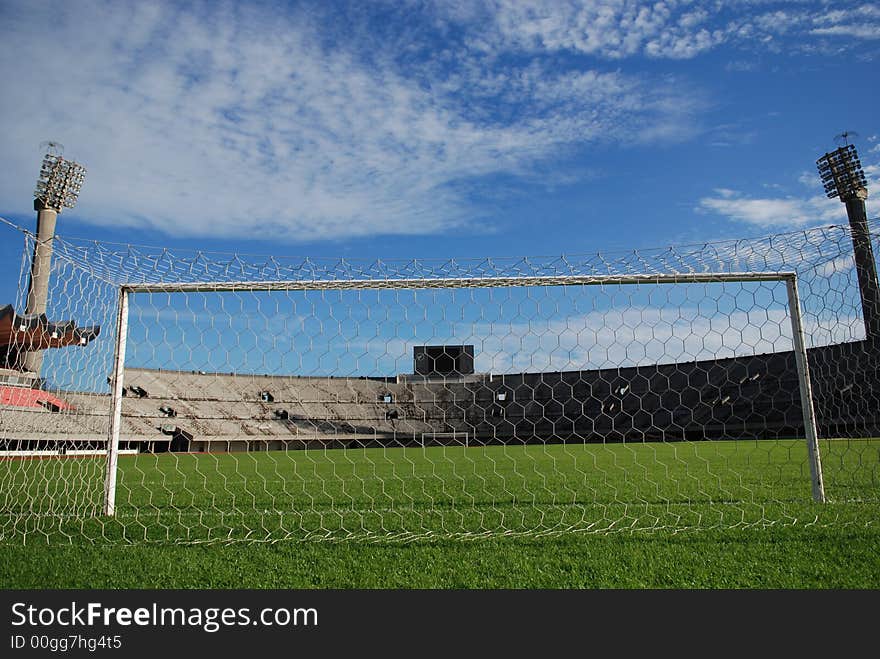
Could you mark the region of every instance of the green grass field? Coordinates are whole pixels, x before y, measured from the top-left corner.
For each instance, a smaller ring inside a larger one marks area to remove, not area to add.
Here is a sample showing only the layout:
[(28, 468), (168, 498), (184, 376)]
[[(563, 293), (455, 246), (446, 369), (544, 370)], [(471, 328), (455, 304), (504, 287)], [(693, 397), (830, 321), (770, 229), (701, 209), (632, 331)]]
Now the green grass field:
[(875, 588), (880, 586), (880, 439), (822, 441), (827, 504), (813, 503), (804, 441), (766, 441), (584, 445), (401, 448), (232, 454), (164, 454), (120, 457), (116, 518), (101, 517), (104, 461), (93, 457), (0, 461), (2, 491), (2, 581), (6, 588), (324, 588), (498, 587), (607, 588)]

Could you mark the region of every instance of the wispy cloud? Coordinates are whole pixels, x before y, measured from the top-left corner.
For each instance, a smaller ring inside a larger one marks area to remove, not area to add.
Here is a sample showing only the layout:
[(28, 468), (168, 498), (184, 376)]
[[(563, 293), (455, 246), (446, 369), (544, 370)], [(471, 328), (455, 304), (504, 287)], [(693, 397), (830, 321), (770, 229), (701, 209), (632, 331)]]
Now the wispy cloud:
[[(757, 197), (748, 195), (736, 190), (719, 188), (699, 200), (696, 210), (721, 215), (732, 221), (766, 229), (797, 228), (826, 224), (845, 222), (847, 218), (845, 207), (837, 198), (830, 199), (826, 196), (819, 176), (814, 172), (800, 172), (796, 179), (799, 184), (809, 189), (808, 195), (791, 194), (777, 197)], [(880, 165), (865, 161), (863, 167), (870, 190), (880, 187)], [(784, 190), (784, 186), (777, 184), (765, 184), (764, 188)], [(867, 153), (872, 154), (877, 149), (869, 149)]]
[[(748, 48), (776, 48), (781, 35), (796, 45), (802, 35), (874, 39), (880, 13), (870, 4), (816, 13), (800, 3), (744, 2), (728, 6), (684, 2), (638, 3), (604, 0), (586, 3), (514, 0), (420, 4), (292, 4), (282, 9), (270, 3), (120, 3), (107, 0), (85, 0), (75, 3), (5, 2), (0, 10), (0, 75), (5, 82), (0, 121), (11, 129), (3, 135), (5, 176), (0, 177), (0, 212), (19, 213), (32, 190), (39, 144), (48, 138), (62, 142), (89, 171), (76, 216), (101, 225), (149, 227), (175, 235), (249, 236), (295, 241), (387, 234), (432, 234), (480, 221), (487, 210), (473, 193), (498, 174), (557, 185), (562, 171), (596, 173), (588, 166), (567, 167), (587, 144), (648, 144), (693, 139), (708, 101), (685, 79), (609, 67), (629, 57), (687, 59), (729, 43)], [(557, 59), (561, 52), (592, 56), (575, 64)]]
[[(636, 56), (667, 59), (690, 59), (725, 44), (747, 51), (782, 49), (781, 39), (786, 38), (786, 49), (796, 50), (822, 48), (814, 39), (808, 43), (802, 38), (808, 35), (833, 38), (880, 39), (880, 11), (876, 5), (865, 3), (843, 3), (830, 12), (821, 4), (818, 11), (815, 3), (748, 0), (732, 3), (696, 3), (676, 0), (653, 3), (625, 2), (621, 0), (595, 0), (588, 2), (549, 0), (495, 0), (491, 10), (473, 11), (488, 26), (473, 43), (489, 48), (501, 47), (549, 51), (563, 50), (593, 55), (614, 60)], [(854, 44), (834, 43), (833, 48), (850, 48)]]
[[(495, 374), (611, 368), (707, 360), (784, 351), (792, 349), (790, 317), (784, 305), (776, 300), (759, 299), (754, 290), (719, 288), (715, 290), (702, 289), (706, 298), (697, 301), (694, 288), (688, 295), (691, 301), (681, 304), (682, 290), (656, 291), (671, 301), (664, 306), (618, 305), (585, 313), (529, 313), (496, 320), (448, 321), (437, 326), (426, 322), (405, 326), (364, 319), (342, 323), (334, 319), (330, 307), (290, 322), (266, 317), (247, 324), (244, 333), (230, 328), (238, 321), (221, 313), (207, 319), (198, 314), (179, 314), (172, 331), (155, 331), (159, 324), (154, 315), (137, 315), (130, 362), (141, 366), (201, 370), (347, 376), (386, 376), (412, 372), (414, 345), (472, 344), (475, 348), (475, 367), (478, 372)], [(823, 318), (807, 313), (804, 326), (810, 347), (864, 338), (864, 328), (859, 317), (840, 313)], [(852, 269), (852, 261), (843, 257), (820, 267), (825, 276), (839, 275)], [(406, 318), (427, 313), (417, 305), (406, 305)], [(727, 307), (739, 291), (735, 308), (721, 309), (727, 299)]]
[(806, 199), (792, 198), (752, 198), (732, 190), (716, 190), (716, 194), (700, 199), (698, 209), (726, 216), (730, 220), (764, 228), (803, 227), (814, 224), (827, 223), (846, 218), (846, 214), (840, 203), (817, 196)]
[(723, 33), (706, 27), (707, 11), (692, 6), (682, 9), (671, 3), (640, 4), (603, 0), (587, 3), (536, 0), (523, 2), (518, 0), (500, 0), (494, 4), (490, 24), (495, 29), (482, 38), (486, 44), (505, 43), (508, 47), (549, 50), (570, 50), (615, 59), (640, 54), (656, 57), (689, 58), (716, 45), (723, 37)]
[[(563, 157), (575, 145), (598, 140), (650, 141), (682, 138), (697, 105), (681, 101), (673, 80), (646, 82), (618, 71), (560, 71), (540, 62), (506, 63), (490, 57), (460, 57), (454, 67), (443, 53), (421, 52), (402, 60), (399, 49), (385, 50), (377, 37), (346, 32), (316, 5), (279, 16), (264, 5), (213, 4), (189, 6), (158, 3), (125, 4), (96, 1), (50, 7), (19, 4), (5, 9), (0, 68), (8, 101), (0, 104), (2, 125), (20, 127), (5, 137), (8, 175), (0, 179), (0, 208), (13, 213), (30, 193), (39, 143), (47, 138), (60, 140), (89, 171), (76, 215), (94, 223), (148, 227), (179, 235), (251, 236), (260, 229), (282, 240), (309, 240), (381, 234), (423, 234), (441, 231), (479, 218), (481, 206), (467, 193), (481, 178), (501, 173), (534, 177), (546, 159)], [(52, 39), (45, 39), (46, 24), (52, 23)], [(436, 43), (409, 44), (414, 51)], [(95, 39), (95, 24), (107, 38)]]

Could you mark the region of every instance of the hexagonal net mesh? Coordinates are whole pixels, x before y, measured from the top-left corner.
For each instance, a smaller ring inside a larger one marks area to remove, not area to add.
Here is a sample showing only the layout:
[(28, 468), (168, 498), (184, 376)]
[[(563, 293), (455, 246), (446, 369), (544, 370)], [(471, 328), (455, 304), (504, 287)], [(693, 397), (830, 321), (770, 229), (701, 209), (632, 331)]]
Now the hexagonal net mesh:
[[(880, 409), (877, 338), (866, 331), (864, 297), (848, 227), (833, 226), (767, 237), (661, 249), (549, 258), (369, 261), (243, 256), (56, 239), (48, 317), (102, 328), (88, 343), (46, 350), (36, 402), (5, 398), (0, 413), (1, 526), (3, 541), (184, 542), (326, 538), (403, 539), (744, 527), (800, 523), (868, 523), (877, 518)], [(18, 305), (25, 297), (34, 238), (26, 233)]]

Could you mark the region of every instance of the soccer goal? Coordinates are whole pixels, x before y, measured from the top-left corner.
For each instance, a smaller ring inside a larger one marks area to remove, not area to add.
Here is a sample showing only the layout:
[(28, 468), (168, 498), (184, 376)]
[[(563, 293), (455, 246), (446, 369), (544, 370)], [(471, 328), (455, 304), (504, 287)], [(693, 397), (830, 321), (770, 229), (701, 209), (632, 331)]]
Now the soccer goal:
[[(827, 501), (877, 501), (875, 347), (846, 305), (859, 304), (850, 267), (823, 252), (804, 262), (787, 256), (756, 262), (759, 244), (713, 260), (701, 251), (701, 268), (670, 268), (668, 252), (640, 256), (638, 262), (531, 263), (453, 266), (421, 263), (334, 265), (177, 256), (97, 258), (58, 241), (59, 267), (70, 267), (63, 299), (77, 311), (100, 311), (104, 331), (91, 347), (45, 358), (53, 384), (53, 409), (2, 411), (3, 538), (79, 539), (106, 542), (204, 542), (246, 540), (380, 538), (393, 539), (747, 527), (815, 520)], [(62, 449), (65, 454), (35, 458), (30, 452)], [(731, 262), (764, 266), (734, 271)]]
[[(197, 512), (201, 524), (209, 512), (222, 518), (251, 500), (261, 516), (272, 515), (280, 527), (296, 518), (307, 533), (396, 533), (407, 534), (521, 532), (620, 523), (606, 517), (610, 510), (646, 526), (682, 519), (724, 513), (714, 500), (737, 501), (735, 514), (775, 499), (771, 478), (796, 454), (809, 475), (789, 484), (824, 502), (821, 460), (795, 272), (702, 274), (315, 281), (150, 283), (121, 286), (103, 514), (113, 517), (119, 508), (143, 516), (143, 500), (159, 522), (163, 514), (144, 483), (131, 483), (120, 497), (118, 449), (133, 421), (170, 419), (157, 428), (172, 440), (139, 463), (139, 474), (172, 468), (179, 487), (165, 486), (172, 511), (179, 515), (182, 500), (211, 500), (215, 509)], [(424, 378), (409, 377), (407, 359), (422, 341), (418, 327), (404, 335), (396, 321), (416, 314), (441, 347)], [(129, 348), (144, 352), (163, 361), (127, 370)], [(443, 448), (471, 444), (479, 438), (482, 454), (450, 457)], [(294, 375), (269, 375), (273, 361), (292, 357)], [(237, 349), (237, 363), (214, 363), (214, 354), (226, 339), (223, 359)], [(769, 448), (755, 443), (775, 440), (765, 466), (754, 464)], [(459, 372), (456, 360), (472, 352), (475, 358)], [(358, 336), (375, 337), (374, 346), (357, 344)], [(256, 350), (260, 365), (242, 368)], [(521, 526), (508, 527), (512, 514)], [(161, 326), (160, 342), (150, 341)]]

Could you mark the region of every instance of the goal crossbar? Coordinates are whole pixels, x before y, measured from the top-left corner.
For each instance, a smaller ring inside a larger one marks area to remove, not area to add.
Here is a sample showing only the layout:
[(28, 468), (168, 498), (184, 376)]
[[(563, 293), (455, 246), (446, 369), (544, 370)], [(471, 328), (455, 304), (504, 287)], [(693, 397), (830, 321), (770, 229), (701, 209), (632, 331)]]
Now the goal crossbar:
[(715, 273), (705, 272), (617, 275), (572, 275), (497, 277), (382, 279), (255, 281), (225, 282), (147, 282), (122, 284), (121, 290), (131, 293), (172, 293), (337, 290), (488, 288), (503, 287), (573, 286), (610, 285), (727, 283), (796, 281), (796, 272), (788, 271), (774, 272), (735, 272)]

